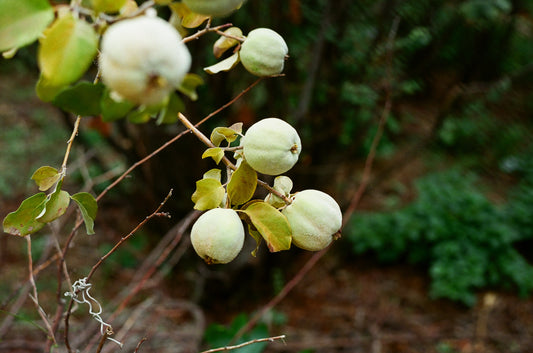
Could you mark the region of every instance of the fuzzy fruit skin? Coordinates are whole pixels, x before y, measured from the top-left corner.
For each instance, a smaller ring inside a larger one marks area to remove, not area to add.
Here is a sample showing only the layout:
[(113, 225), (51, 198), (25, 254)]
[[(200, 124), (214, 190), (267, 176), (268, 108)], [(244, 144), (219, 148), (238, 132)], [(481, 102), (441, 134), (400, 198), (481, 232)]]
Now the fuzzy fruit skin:
[(103, 82), (120, 97), (138, 105), (156, 105), (164, 101), (173, 90), (180, 85), (189, 69), (191, 64), (191, 57), (189, 51), (181, 41), (181, 37), (174, 27), (162, 19), (157, 17), (142, 16), (136, 18), (120, 21), (110, 26), (104, 34), (102, 40), (99, 65)]
[(191, 242), (197, 254), (209, 264), (224, 264), (233, 260), (239, 253), (242, 249), (244, 242), (245, 235), (243, 225), (236, 211), (231, 209), (223, 208), (216, 208), (207, 211), (199, 217), (192, 227), (191, 234)]
[(288, 48), (286, 43), (280, 35), (271, 29), (265, 28), (258, 28), (250, 31), (246, 39), (242, 44), (239, 52), (240, 60), (247, 71), (257, 76), (270, 76), (279, 74), (283, 71), (285, 59), (288, 53)]
[(321, 191), (309, 189), (294, 194), (292, 203), (285, 208), (282, 212), (287, 218), (292, 230), (292, 243), (300, 248), (311, 251), (318, 251), (328, 246), (333, 239), (333, 235), (339, 231), (342, 225), (342, 213), (338, 204), (331, 196)]
[(301, 141), (296, 130), (289, 123), (277, 118), (267, 118), (259, 121), (251, 126), (241, 140), (244, 157), (250, 166), (258, 172), (269, 175), (279, 175), (291, 169), (297, 161), (301, 150)]
[(228, 15), (235, 10), (240, 7), (244, 0), (183, 0), (183, 4), (184, 2), (190, 10), (196, 13), (209, 16), (213, 16), (220, 17)]

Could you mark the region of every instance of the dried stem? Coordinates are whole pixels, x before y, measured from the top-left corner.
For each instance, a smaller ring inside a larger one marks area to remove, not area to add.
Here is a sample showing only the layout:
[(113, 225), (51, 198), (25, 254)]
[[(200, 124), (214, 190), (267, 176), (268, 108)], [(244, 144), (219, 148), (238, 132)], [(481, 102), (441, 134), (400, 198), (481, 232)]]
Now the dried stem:
[(97, 268), (112, 254), (126, 241), (151, 219), (157, 216), (163, 216), (167, 215), (159, 212), (164, 205), (172, 195), (172, 189), (171, 189), (164, 200), (160, 204), (154, 212), (148, 216), (142, 221), (127, 235), (121, 238), (119, 242), (110, 250), (103, 256), (100, 259), (92, 268), (87, 276), (87, 282), (90, 282), (90, 280)]
[(244, 37), (240, 37), (229, 34), (226, 33), (219, 30), (216, 30), (216, 33), (222, 36), (232, 39), (237, 40), (239, 42), (244, 42), (245, 38)]
[(197, 39), (203, 35), (210, 32), (220, 32), (220, 30), (229, 27), (233, 25), (230, 23), (228, 23), (214, 27), (210, 27), (211, 23), (211, 19), (209, 19), (207, 23), (205, 28), (201, 30), (190, 36), (183, 38), (181, 42), (186, 43)]
[(74, 140), (78, 133), (79, 129), (79, 125), (81, 121), (81, 115), (77, 115), (74, 125), (73, 130), (69, 139), (67, 142), (67, 147), (62, 164), (61, 169), (61, 173), (63, 174), (63, 178), (66, 173), (66, 167), (70, 153)]
[(272, 342), (276, 340), (283, 340), (287, 337), (284, 335), (279, 335), (281, 336), (277, 336), (265, 338), (251, 340), (237, 345), (229, 346), (202, 351), (201, 353), (210, 353), (224, 351), (228, 351), (237, 349), (253, 344), (263, 342)]
[(33, 290), (33, 295), (30, 295), (30, 297), (34, 303), (39, 314), (44, 323), (49, 335), (49, 340), (52, 340), (54, 344), (57, 344), (55, 338), (53, 330), (46, 316), (46, 314), (40, 305), (38, 299), (38, 293), (37, 289), (33, 275), (33, 265), (32, 254), (31, 237), (28, 235), (25, 237), (27, 241), (28, 264), (29, 272), (29, 280)]

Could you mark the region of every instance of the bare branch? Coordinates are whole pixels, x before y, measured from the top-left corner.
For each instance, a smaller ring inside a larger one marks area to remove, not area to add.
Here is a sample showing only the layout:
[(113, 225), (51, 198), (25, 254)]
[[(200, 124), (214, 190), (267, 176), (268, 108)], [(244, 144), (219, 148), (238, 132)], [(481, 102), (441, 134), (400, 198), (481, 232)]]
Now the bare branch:
[(228, 351), (237, 349), (253, 344), (263, 342), (272, 342), (276, 340), (284, 340), (286, 336), (285, 335), (282, 335), (278, 336), (270, 337), (266, 338), (256, 339), (249, 341), (236, 345), (212, 349), (201, 352), (202, 353), (210, 353), (224, 351)]

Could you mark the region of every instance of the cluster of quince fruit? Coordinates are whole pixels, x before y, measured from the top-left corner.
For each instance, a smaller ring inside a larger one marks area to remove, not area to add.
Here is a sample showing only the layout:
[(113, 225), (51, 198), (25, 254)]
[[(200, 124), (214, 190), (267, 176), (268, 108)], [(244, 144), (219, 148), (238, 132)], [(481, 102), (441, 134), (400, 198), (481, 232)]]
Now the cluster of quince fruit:
[[(199, 256), (209, 263), (229, 263), (242, 251), (245, 235), (243, 220), (248, 224), (249, 233), (259, 242), (264, 238), (271, 251), (287, 250), (292, 244), (304, 249), (316, 251), (327, 247), (338, 233), (342, 223), (342, 213), (336, 201), (326, 193), (316, 190), (308, 190), (292, 193), (292, 181), (282, 174), (291, 169), (297, 161), (301, 151), (301, 141), (296, 130), (286, 122), (277, 118), (266, 118), (255, 123), (242, 135), (241, 127), (218, 128), (213, 131), (210, 139), (217, 144), (206, 151), (205, 156), (212, 157), (218, 164), (228, 150), (233, 152), (236, 159), (235, 166), (229, 162), (227, 182), (222, 186), (220, 170), (210, 170), (198, 184), (193, 199), (196, 209), (207, 211), (193, 224), (191, 235), (192, 245)], [(168, 22), (152, 14), (119, 21), (108, 28), (102, 38), (99, 66), (102, 80), (112, 91), (115, 99), (123, 99), (139, 105), (156, 105), (163, 101), (180, 85), (191, 66), (191, 56), (178, 31)], [(249, 32), (248, 36), (233, 35), (226, 37), (223, 50), (238, 45), (228, 69), (240, 61), (246, 70), (257, 76), (272, 76), (282, 73), (289, 49), (283, 38), (272, 29), (258, 28)], [(225, 16), (239, 8), (244, 0), (182, 0), (192, 12), (208, 16)], [(274, 184), (265, 200), (252, 200), (257, 182), (257, 173), (275, 176)], [(216, 66), (205, 69), (212, 74), (220, 71)], [(228, 147), (219, 147), (225, 139), (228, 143)]]

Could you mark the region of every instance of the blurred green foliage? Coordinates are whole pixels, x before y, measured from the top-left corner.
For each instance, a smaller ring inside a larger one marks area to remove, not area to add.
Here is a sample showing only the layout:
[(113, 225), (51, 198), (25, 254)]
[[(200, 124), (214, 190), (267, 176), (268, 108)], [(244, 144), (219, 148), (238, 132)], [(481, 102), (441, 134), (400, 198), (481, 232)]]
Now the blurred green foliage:
[(403, 261), (427, 267), (431, 280), (430, 295), (435, 298), (447, 298), (472, 306), (476, 300), (475, 291), (484, 288), (501, 288), (515, 290), (522, 295), (530, 293), (533, 288), (533, 268), (514, 246), (517, 242), (533, 238), (533, 169), (529, 169), (519, 186), (511, 194), (506, 204), (502, 206), (494, 205), (477, 187), (476, 178), (471, 174), (455, 170), (428, 175), (416, 183), (418, 194), (416, 201), (404, 208), (393, 212), (377, 213), (361, 213), (354, 217), (345, 231), (346, 237), (352, 244), (355, 254), (371, 252), (381, 261), (389, 263)]

